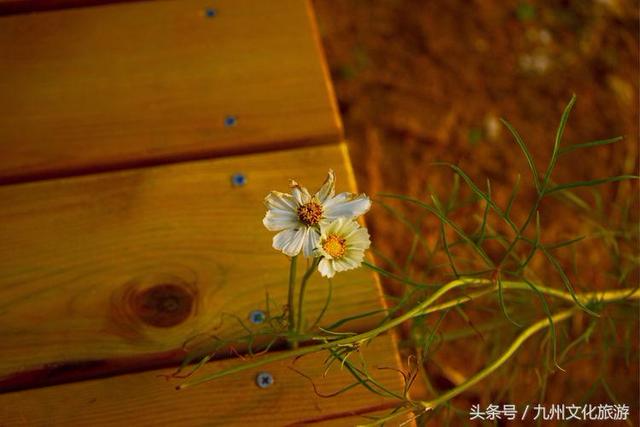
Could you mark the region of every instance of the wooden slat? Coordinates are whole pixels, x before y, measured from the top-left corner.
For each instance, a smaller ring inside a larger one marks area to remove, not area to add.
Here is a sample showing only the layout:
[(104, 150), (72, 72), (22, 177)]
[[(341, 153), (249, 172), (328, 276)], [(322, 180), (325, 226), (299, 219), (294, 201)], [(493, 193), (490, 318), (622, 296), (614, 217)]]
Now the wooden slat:
[[(288, 258), (271, 248), (272, 235), (261, 224), (265, 209), (262, 203), (267, 192), (276, 188), (285, 191), (292, 176), (313, 190), (322, 183), (329, 167), (336, 171), (339, 190), (348, 190), (353, 180), (345, 145), (333, 145), (155, 167), (0, 187), (0, 378), (0, 387), (15, 386), (16, 379), (56, 382), (56, 375), (66, 375), (87, 368), (92, 375), (127, 369), (138, 357), (143, 367), (153, 366), (153, 362), (174, 363), (184, 355), (178, 352), (186, 339), (214, 333), (224, 339), (243, 333), (238, 323), (228, 316), (220, 323), (221, 313), (230, 313), (246, 320), (251, 309), (264, 309), (266, 291), (279, 309), (286, 303)], [(325, 318), (327, 322), (380, 307), (378, 292), (371, 273), (364, 268), (338, 275), (333, 281), (333, 299)], [(329, 283), (316, 274), (308, 287), (306, 303), (309, 320), (313, 321), (325, 302)], [(359, 330), (372, 326), (377, 319), (368, 318), (350, 323), (348, 329)], [(246, 186), (232, 187), (230, 176), (241, 171), (247, 176)]]
[[(314, 379), (320, 393), (331, 394), (355, 381), (337, 362), (323, 379), (325, 353), (317, 353), (299, 359), (294, 364), (289, 360), (267, 365), (257, 370), (249, 370), (180, 391), (175, 390), (176, 380), (167, 383), (160, 375), (171, 374), (171, 370), (152, 371), (0, 395), (0, 424), (15, 426), (101, 426), (124, 425), (147, 426), (281, 426), (305, 420), (327, 419), (320, 425), (351, 426), (367, 420), (360, 417), (344, 417), (346, 411), (360, 411), (382, 405), (394, 403), (359, 386), (337, 397), (325, 398), (315, 395), (311, 382), (289, 368), (293, 367)], [(381, 383), (393, 390), (401, 392), (402, 384), (398, 372), (378, 367), (397, 367), (397, 361), (388, 349), (392, 344), (387, 336), (380, 336), (361, 349), (372, 375)], [(267, 371), (273, 375), (275, 382), (271, 387), (262, 390), (255, 385), (255, 375), (261, 371)], [(208, 364), (198, 373), (209, 373), (237, 364), (239, 360), (226, 360)], [(358, 365), (358, 356), (353, 354), (349, 360)]]
[(156, 1), (154, 0), (0, 0), (0, 15), (23, 13), (29, 13), (41, 11), (62, 9), (69, 8), (85, 7), (113, 3), (140, 1)]
[[(118, 4), (0, 17), (0, 181), (5, 183), (128, 167), (338, 141), (341, 130), (307, 2), (302, 0), (267, 2), (244, 0), (160, 0)], [(227, 126), (227, 116), (236, 117), (235, 125)], [(207, 8), (214, 8), (215, 16), (207, 17)]]

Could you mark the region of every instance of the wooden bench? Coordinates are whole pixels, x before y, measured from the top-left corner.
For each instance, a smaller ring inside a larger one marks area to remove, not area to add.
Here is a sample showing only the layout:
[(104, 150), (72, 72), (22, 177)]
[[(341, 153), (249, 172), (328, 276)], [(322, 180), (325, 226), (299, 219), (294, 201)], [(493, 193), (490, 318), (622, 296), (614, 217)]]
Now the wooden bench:
[[(195, 337), (233, 337), (243, 331), (234, 317), (246, 320), (252, 310), (266, 310), (266, 295), (281, 306), (286, 303), (288, 259), (271, 248), (271, 234), (261, 225), (264, 196), (272, 189), (285, 190), (290, 177), (310, 187), (319, 186), (330, 167), (337, 171), (338, 189), (355, 191), (355, 183), (310, 4), (301, 0), (256, 1), (242, 0), (168, 0), (139, 2), (0, 0), (0, 321), (0, 418), (0, 425), (277, 425), (324, 419), (331, 425), (354, 425), (354, 414), (378, 409), (386, 400), (360, 387), (334, 399), (317, 396), (309, 380), (290, 369), (291, 360), (266, 367), (276, 381), (266, 390), (255, 386), (256, 372), (249, 371), (178, 392), (162, 375), (171, 374), (185, 356), (184, 342)], [(336, 276), (325, 323), (382, 307), (376, 278), (364, 268)], [(363, 350), (371, 366), (400, 367), (391, 337), (381, 336)], [(321, 311), (329, 292), (327, 282), (316, 276), (307, 288), (306, 311), (311, 318)], [(329, 394), (354, 381), (347, 372), (337, 368), (317, 386)], [(296, 361), (296, 368), (313, 377), (322, 377), (322, 353)], [(208, 363), (202, 371), (215, 371), (242, 361), (227, 352), (225, 358)], [(401, 391), (401, 378), (394, 370), (379, 370), (379, 380)], [(348, 330), (363, 331), (375, 325), (380, 318), (368, 317), (346, 324)]]

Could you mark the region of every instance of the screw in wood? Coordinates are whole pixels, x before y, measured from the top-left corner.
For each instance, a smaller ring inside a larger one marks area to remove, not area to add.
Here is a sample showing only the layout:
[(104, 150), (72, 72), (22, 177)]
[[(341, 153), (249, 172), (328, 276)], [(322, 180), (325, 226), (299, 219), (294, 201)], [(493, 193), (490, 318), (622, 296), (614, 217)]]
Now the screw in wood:
[(224, 125), (227, 127), (231, 127), (236, 126), (237, 122), (237, 117), (233, 115), (227, 115), (224, 120)]
[(231, 177), (231, 181), (232, 185), (237, 187), (246, 185), (247, 180), (246, 176), (243, 173), (239, 172), (238, 173), (234, 173)]
[(209, 18), (212, 18), (216, 16), (217, 14), (217, 10), (213, 8), (210, 7), (205, 9), (205, 16)]
[(274, 382), (274, 378), (273, 377), (270, 373), (266, 372), (261, 372), (257, 374), (256, 379), (256, 384), (261, 388), (267, 388), (271, 386)]
[(249, 320), (254, 324), (260, 324), (264, 322), (266, 318), (266, 317), (265, 313), (261, 310), (254, 310), (250, 312), (249, 316)]

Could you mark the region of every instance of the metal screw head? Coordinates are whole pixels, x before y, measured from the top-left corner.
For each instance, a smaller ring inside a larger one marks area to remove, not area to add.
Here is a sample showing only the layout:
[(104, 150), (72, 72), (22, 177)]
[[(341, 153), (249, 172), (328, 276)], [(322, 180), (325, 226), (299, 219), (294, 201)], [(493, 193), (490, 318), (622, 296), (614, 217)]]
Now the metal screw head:
[(211, 18), (216, 16), (217, 14), (217, 10), (213, 8), (210, 7), (205, 9), (205, 16)]
[(261, 372), (257, 374), (256, 379), (256, 383), (258, 387), (263, 388), (267, 388), (271, 386), (274, 382), (274, 378), (273, 377), (270, 373), (266, 372)]
[(232, 127), (236, 125), (237, 123), (237, 117), (233, 115), (229, 115), (225, 117), (224, 121), (224, 125), (227, 127)]
[(254, 324), (260, 324), (264, 322), (266, 318), (266, 317), (265, 313), (261, 310), (255, 310), (250, 312), (249, 316), (249, 320)]
[(247, 180), (246, 176), (242, 173), (239, 172), (232, 175), (231, 180), (232, 185), (237, 187), (239, 186), (243, 186), (246, 184)]

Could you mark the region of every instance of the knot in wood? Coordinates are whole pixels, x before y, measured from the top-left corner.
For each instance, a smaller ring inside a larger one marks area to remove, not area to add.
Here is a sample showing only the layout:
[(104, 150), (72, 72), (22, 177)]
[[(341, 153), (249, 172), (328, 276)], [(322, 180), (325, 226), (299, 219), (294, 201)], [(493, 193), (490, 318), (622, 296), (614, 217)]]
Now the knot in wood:
[(178, 325), (187, 319), (192, 311), (194, 300), (192, 292), (186, 287), (174, 284), (158, 284), (143, 290), (135, 294), (132, 302), (133, 306), (133, 311), (141, 321), (152, 326), (159, 327), (170, 327)]

